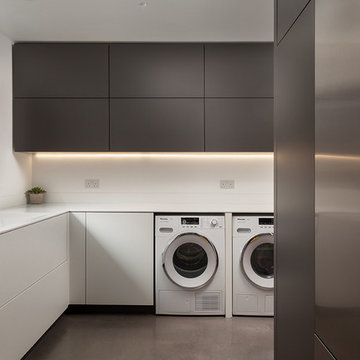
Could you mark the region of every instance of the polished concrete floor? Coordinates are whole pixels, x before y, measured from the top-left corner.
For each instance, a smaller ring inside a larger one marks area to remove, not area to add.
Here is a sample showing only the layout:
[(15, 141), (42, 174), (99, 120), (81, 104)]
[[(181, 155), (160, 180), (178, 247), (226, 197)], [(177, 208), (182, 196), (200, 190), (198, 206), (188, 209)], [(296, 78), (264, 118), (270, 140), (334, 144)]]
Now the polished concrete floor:
[(26, 356), (26, 360), (190, 360), (273, 360), (273, 318), (264, 318), (237, 317), (230, 319), (219, 317), (180, 317), (145, 315), (66, 315), (62, 316), (56, 323), (35, 346), (30, 353)]

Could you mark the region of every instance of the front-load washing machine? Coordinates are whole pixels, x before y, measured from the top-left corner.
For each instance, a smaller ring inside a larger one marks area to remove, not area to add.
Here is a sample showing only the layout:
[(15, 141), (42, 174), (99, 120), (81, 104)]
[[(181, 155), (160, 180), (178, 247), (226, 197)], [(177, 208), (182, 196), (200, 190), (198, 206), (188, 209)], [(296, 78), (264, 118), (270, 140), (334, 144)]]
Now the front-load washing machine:
[(272, 316), (274, 312), (274, 220), (273, 216), (238, 215), (240, 216), (233, 216), (233, 314), (238, 315), (261, 316)]
[(155, 221), (155, 249), (156, 297), (156, 314), (191, 315), (224, 315), (225, 279), (225, 241), (224, 216), (218, 215), (157, 215)]

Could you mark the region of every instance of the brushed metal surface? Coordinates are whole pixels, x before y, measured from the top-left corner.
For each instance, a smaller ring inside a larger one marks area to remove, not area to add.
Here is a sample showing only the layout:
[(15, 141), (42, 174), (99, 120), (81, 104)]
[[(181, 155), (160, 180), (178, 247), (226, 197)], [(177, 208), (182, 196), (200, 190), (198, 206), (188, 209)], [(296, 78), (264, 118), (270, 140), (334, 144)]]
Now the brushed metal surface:
[(319, 338), (315, 335), (314, 339), (315, 349), (314, 354), (315, 360), (336, 360), (324, 345)]
[(337, 1), (333, 0), (316, 0), (316, 161), (316, 333), (338, 360), (352, 360), (360, 358), (360, 288), (359, 283), (360, 267), (359, 263), (360, 241), (360, 145), (359, 139), (360, 129), (360, 74), (359, 70), (360, 56), (360, 2), (352, 0)]
[(314, 87), (314, 0), (307, 7), (275, 51), (275, 119), (274, 123), (275, 143), (275, 232), (276, 236), (275, 249), (275, 356), (275, 360), (309, 360), (313, 359), (314, 323), (314, 298), (315, 294), (314, 275), (314, 179), (314, 104), (315, 100)]
[(276, 9), (278, 21), (277, 22), (277, 37), (278, 43), (283, 38), (289, 29), (295, 22), (297, 18), (310, 0), (276, 0)]

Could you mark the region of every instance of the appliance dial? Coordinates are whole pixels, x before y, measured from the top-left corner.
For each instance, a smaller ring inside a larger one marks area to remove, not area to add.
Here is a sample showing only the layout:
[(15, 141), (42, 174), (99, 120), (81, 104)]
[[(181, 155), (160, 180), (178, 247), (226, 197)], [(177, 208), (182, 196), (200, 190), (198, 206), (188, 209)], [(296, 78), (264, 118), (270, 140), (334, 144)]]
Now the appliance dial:
[(210, 222), (213, 227), (217, 226), (218, 224), (218, 220), (214, 218), (215, 219), (210, 220), (212, 221)]

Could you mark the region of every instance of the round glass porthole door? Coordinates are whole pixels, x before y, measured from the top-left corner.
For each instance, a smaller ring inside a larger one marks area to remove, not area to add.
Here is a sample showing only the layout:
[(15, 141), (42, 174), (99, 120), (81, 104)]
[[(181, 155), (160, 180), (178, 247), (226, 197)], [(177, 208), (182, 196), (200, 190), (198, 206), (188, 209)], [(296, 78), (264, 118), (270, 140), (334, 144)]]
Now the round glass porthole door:
[(176, 284), (183, 288), (194, 289), (200, 288), (206, 285), (213, 277), (217, 271), (218, 263), (218, 257), (216, 249), (212, 243), (206, 238), (198, 234), (192, 233), (187, 233), (178, 236), (172, 241), (171, 241), (163, 254), (163, 264), (164, 270), (170, 280)]
[(274, 289), (274, 234), (261, 234), (251, 239), (246, 245), (242, 254), (241, 263), (244, 273), (251, 282), (257, 286), (267, 289)]

